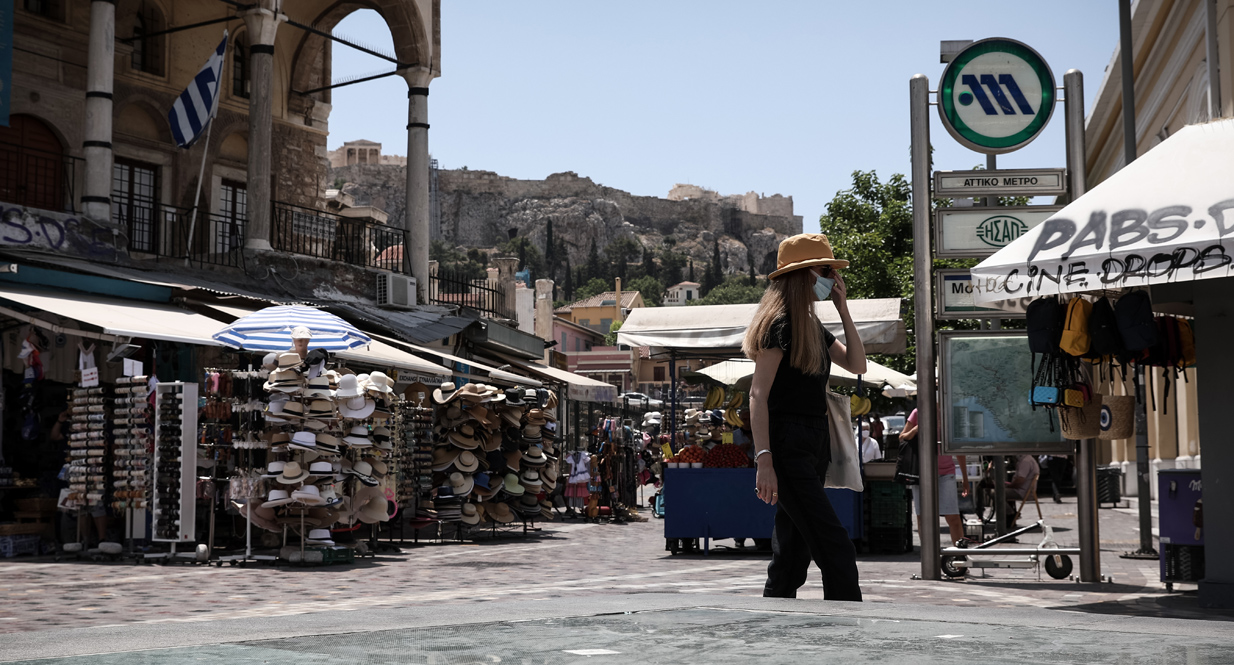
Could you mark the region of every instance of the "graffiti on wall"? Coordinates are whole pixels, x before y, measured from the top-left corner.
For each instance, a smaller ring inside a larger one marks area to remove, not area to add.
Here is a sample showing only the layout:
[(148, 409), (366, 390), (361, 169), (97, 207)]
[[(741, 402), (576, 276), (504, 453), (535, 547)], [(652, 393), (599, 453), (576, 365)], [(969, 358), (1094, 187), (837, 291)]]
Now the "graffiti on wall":
[(0, 205), (0, 246), (47, 251), (68, 256), (92, 259), (111, 259), (116, 257), (115, 235), (110, 228), (102, 227), (84, 218), (68, 214), (13, 206)]

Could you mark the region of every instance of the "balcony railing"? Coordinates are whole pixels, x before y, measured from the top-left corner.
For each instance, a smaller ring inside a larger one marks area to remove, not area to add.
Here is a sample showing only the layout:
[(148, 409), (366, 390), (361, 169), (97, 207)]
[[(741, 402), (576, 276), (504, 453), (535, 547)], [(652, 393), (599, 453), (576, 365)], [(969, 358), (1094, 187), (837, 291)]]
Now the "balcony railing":
[(498, 282), (485, 279), (472, 279), (470, 274), (462, 270), (443, 266), (438, 268), (436, 273), (430, 276), (428, 292), (428, 299), (431, 303), (457, 306), (469, 308), (494, 318), (515, 319), (514, 307), (508, 307)]
[(0, 201), (23, 206), (58, 212), (75, 212), (74, 205), (75, 198), (73, 185), (77, 168), (85, 160), (67, 155), (46, 152), (18, 145), (0, 142)]
[[(127, 232), (129, 254), (148, 255), (161, 262), (182, 262), (187, 257), (190, 264), (240, 267), (246, 220), (242, 217), (233, 218), (199, 209), (194, 223), (191, 210), (153, 202), (112, 200), (113, 221)], [(190, 243), (190, 224), (192, 228)]]
[(313, 209), (274, 201), (271, 236), (273, 249), (371, 268), (375, 268), (404, 273), (402, 248), (403, 234), (401, 230), (374, 222), (345, 217)]

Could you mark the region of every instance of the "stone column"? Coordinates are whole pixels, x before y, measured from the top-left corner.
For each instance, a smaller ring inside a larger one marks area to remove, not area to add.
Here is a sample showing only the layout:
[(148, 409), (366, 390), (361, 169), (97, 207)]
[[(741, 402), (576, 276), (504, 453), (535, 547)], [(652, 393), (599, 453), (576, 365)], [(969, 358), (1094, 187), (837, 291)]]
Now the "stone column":
[(247, 189), (247, 219), (245, 231), (245, 247), (251, 250), (271, 250), (271, 199), (272, 108), (274, 43), (279, 24), (288, 17), (281, 14), (281, 0), (258, 0), (253, 9), (239, 13), (246, 23), (250, 47), (251, 88), (249, 103), (249, 127)]
[(88, 52), (84, 142), (83, 149), (86, 164), (84, 187), (81, 199), (83, 213), (86, 217), (99, 222), (109, 222), (111, 215), (110, 196), (113, 164), (112, 135), (115, 27), (115, 3), (108, 0), (94, 0), (91, 4)]
[[(404, 71), (404, 76), (408, 84), (408, 117), (407, 132), (408, 138), (404, 227), (404, 242), (407, 249), (404, 253), (404, 269), (409, 270), (416, 279), (422, 294), (427, 287), (430, 233), (429, 166), (427, 97), (432, 74), (428, 68), (416, 67)], [(510, 301), (512, 305), (514, 296), (511, 288)]]
[[(538, 279), (535, 283), (535, 335), (547, 341), (552, 341), (554, 337), (553, 328), (553, 304), (554, 282), (548, 279)], [(551, 349), (546, 349), (544, 359), (548, 361)], [(568, 349), (555, 347), (560, 352), (565, 353)]]
[(504, 313), (503, 318), (515, 318), (514, 313), (516, 294), (515, 275), (518, 265), (518, 259), (514, 257), (498, 257), (491, 260), (497, 270), (497, 279), (499, 288), (502, 295)]

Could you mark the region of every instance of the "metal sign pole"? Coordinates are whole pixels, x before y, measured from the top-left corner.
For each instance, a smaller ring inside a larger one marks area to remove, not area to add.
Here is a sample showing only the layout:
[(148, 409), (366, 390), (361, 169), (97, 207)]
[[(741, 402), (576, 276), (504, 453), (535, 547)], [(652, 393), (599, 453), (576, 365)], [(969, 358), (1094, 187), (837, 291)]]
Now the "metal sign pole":
[(930, 295), (933, 281), (930, 224), (931, 213), (929, 135), (929, 79), (919, 73), (910, 79), (910, 97), (914, 258), (916, 363), (918, 382), (918, 440), (920, 467), (920, 525), (922, 578), (936, 580), (941, 578), (941, 559), (939, 537), (939, 519), (936, 438), (936, 412), (934, 345), (934, 321)]
[[(1096, 472), (1097, 442), (1094, 438), (1078, 441), (1076, 458), (1078, 527), (1081, 553), (1079, 557), (1079, 572), (1081, 582), (1099, 582), (1101, 578), (1100, 545), (1096, 488)], [(1070, 198), (1072, 202), (1086, 192), (1086, 162), (1083, 76), (1080, 71), (1071, 69), (1064, 76), (1064, 90), (1065, 94), (1064, 111)]]

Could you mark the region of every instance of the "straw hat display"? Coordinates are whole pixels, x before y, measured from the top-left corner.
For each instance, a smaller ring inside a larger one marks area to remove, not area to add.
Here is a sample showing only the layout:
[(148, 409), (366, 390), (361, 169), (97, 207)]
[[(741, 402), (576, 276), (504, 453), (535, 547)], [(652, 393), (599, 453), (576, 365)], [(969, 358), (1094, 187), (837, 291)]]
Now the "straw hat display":
[[(236, 508), (254, 527), (282, 533), (285, 528), (299, 536), (304, 547), (342, 547), (354, 538), (339, 542), (335, 530), (341, 524), (343, 531), (354, 524), (378, 524), (390, 520), (402, 499), (390, 492), (401, 482), (404, 442), (399, 406), (403, 399), (392, 376), (380, 370), (365, 374), (332, 365), (328, 353), (316, 348), (303, 360), (294, 352), (278, 353), (269, 358), (269, 376), (263, 385), (269, 398), (264, 410), (266, 432), (259, 439), (270, 448), (268, 459), (252, 476), (260, 487), (260, 496), (235, 501)], [(425, 465), (442, 462), (453, 468), (459, 455), (444, 460), (426, 459)], [(463, 462), (463, 468), (477, 464), (474, 456)], [(468, 519), (479, 515), (473, 508)]]

